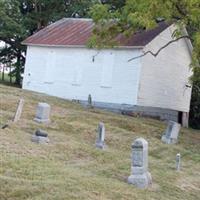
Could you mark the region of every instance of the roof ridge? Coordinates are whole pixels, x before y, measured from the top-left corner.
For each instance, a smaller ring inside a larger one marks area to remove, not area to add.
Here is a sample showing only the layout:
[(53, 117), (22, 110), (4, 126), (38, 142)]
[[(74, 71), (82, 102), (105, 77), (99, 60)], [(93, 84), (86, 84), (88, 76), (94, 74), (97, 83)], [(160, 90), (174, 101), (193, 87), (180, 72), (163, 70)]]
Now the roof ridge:
[(93, 21), (93, 19), (91, 18), (74, 18), (70, 17), (72, 18), (64, 18), (62, 19), (68, 20), (81, 21)]

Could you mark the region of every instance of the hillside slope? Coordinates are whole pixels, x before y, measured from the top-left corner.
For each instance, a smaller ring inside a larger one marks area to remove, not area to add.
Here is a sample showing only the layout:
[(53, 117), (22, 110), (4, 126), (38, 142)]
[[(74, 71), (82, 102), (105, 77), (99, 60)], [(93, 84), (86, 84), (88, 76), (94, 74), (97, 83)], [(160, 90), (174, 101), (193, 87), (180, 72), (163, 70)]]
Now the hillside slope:
[[(200, 131), (196, 131), (189, 129), (182, 129), (178, 145), (168, 145), (161, 143), (161, 136), (167, 125), (156, 120), (141, 118), (134, 118), (94, 109), (87, 109), (83, 108), (78, 104), (63, 100), (57, 98), (0, 85), (0, 124), (1, 126), (13, 117), (19, 98), (24, 97), (25, 103), (21, 120), (17, 123), (12, 125), (6, 129), (0, 129), (0, 200), (20, 200), (24, 199), (31, 200), (64, 200), (81, 199), (102, 200), (113, 199), (134, 200), (132, 199), (147, 200), (195, 200), (199, 199), (200, 193)], [(130, 173), (130, 163), (131, 145), (132, 141), (139, 137), (144, 137), (149, 143), (149, 169), (153, 178), (153, 185), (149, 188), (144, 190), (140, 190), (131, 185), (127, 184), (126, 180)], [(52, 106), (51, 119), (51, 123), (47, 126), (39, 124), (33, 121), (35, 115), (36, 107), (38, 102), (47, 102)], [(97, 150), (94, 146), (95, 142), (97, 125), (100, 121), (104, 122), (106, 127), (106, 139), (107, 149), (104, 151)], [(51, 142), (47, 145), (38, 145), (30, 141), (31, 136), (37, 128), (41, 128), (47, 131)], [(175, 156), (180, 152), (182, 156), (182, 165), (180, 173), (175, 171)]]

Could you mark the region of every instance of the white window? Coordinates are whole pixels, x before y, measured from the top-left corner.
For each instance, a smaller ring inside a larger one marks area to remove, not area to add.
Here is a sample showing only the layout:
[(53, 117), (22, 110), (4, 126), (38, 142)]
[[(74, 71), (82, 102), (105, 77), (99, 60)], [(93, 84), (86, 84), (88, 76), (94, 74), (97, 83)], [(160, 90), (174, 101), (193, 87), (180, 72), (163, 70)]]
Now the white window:
[(102, 66), (102, 70), (101, 83), (101, 87), (105, 87), (108, 88), (112, 87), (113, 72), (115, 56), (112, 52), (105, 52), (104, 54)]
[(26, 78), (31, 81), (39, 82), (43, 82), (45, 77), (45, 75), (44, 75), (46, 71), (46, 62), (45, 58), (41, 57), (43, 56), (31, 55), (31, 57), (29, 57), (29, 61), (27, 58), (25, 73), (26, 73), (25, 78), (26, 80)]
[(81, 66), (75, 66), (74, 69), (73, 74), (72, 85), (79, 86), (81, 85), (82, 77), (82, 70)]
[(44, 82), (47, 83), (53, 83), (55, 81), (56, 77), (56, 52), (52, 50), (49, 52), (48, 53), (48, 54), (46, 62), (46, 71), (45, 78)]

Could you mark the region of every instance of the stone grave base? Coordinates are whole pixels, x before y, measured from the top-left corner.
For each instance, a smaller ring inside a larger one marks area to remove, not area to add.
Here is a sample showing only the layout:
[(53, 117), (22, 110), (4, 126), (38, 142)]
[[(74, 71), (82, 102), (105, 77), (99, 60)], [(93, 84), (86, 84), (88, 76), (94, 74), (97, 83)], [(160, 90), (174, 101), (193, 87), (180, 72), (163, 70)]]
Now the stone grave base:
[(102, 142), (97, 141), (95, 145), (96, 145), (96, 148), (103, 149), (105, 149), (105, 144), (106, 143)]
[(132, 184), (138, 187), (139, 188), (144, 189), (142, 188), (146, 188), (153, 183), (152, 182), (151, 174), (148, 172), (141, 174), (133, 174), (128, 177), (128, 183), (131, 184)]
[(47, 124), (51, 122), (50, 121), (49, 119), (44, 119), (34, 118), (34, 122), (35, 121), (39, 123), (43, 123)]
[(176, 144), (177, 143), (177, 139), (173, 138), (167, 138), (166, 135), (163, 135), (161, 139), (161, 141), (167, 144)]
[(49, 142), (49, 138), (48, 137), (44, 137), (40, 136), (32, 135), (31, 141), (39, 144), (48, 144)]

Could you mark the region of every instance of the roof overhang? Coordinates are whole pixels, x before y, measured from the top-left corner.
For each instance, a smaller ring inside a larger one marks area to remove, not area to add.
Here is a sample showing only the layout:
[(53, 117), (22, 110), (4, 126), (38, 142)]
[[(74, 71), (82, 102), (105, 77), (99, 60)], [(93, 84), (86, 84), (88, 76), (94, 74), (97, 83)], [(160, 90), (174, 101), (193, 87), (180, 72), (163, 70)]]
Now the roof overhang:
[[(87, 48), (87, 43), (92, 35), (95, 25), (92, 19), (78, 19), (64, 18), (48, 26), (37, 32), (23, 41), (22, 44), (31, 46), (38, 46), (71, 47), (77, 47)], [(135, 49), (142, 48), (152, 41), (153, 39), (168, 27), (170, 27), (168, 23), (163, 22), (158, 24), (154, 29), (146, 30), (142, 30), (135, 33), (127, 37), (121, 33), (122, 34), (118, 34), (114, 40), (117, 42), (116, 48), (131, 49)]]
[[(24, 45), (28, 46), (43, 47), (47, 47), (51, 48), (49, 47), (62, 48), (83, 48), (92, 49), (96, 49), (94, 48), (90, 48), (84, 45), (54, 45), (40, 44), (24, 43), (21, 44)], [(145, 47), (143, 46), (116, 46), (112, 47), (102, 48), (103, 49), (142, 49)]]
[[(185, 40), (187, 47), (191, 57), (192, 57), (193, 50), (193, 46), (190, 39), (188, 38), (183, 39)], [(190, 36), (189, 35), (185, 27), (184, 27), (182, 31), (182, 34), (186, 36)]]

